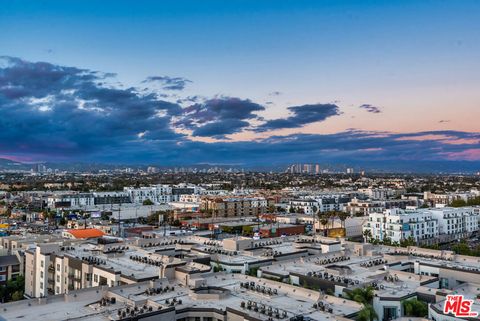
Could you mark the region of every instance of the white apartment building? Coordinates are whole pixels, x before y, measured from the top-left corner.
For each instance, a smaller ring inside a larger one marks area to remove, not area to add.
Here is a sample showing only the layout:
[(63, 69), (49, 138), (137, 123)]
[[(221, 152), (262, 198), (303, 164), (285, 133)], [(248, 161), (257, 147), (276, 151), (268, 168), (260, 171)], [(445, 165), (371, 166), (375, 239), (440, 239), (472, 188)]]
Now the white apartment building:
[(313, 199), (318, 203), (317, 207), (319, 212), (324, 213), (322, 212), (335, 211), (344, 211), (346, 205), (350, 202), (351, 198), (346, 195), (338, 194), (321, 194), (323, 195), (314, 196)]
[(466, 237), (479, 230), (479, 224), (480, 214), (478, 208), (467, 207), (461, 208), (446, 208), (426, 209), (409, 209), (411, 210), (391, 209), (369, 214), (369, 220), (363, 225), (363, 230), (369, 230), (373, 238), (382, 241), (387, 237), (396, 242), (407, 239), (411, 236), (418, 242), (423, 242), (433, 239), (447, 240)]
[(400, 195), (404, 192), (404, 189), (398, 190), (390, 188), (376, 188), (370, 187), (368, 188), (361, 189), (357, 190), (361, 193), (362, 193), (368, 197), (368, 198), (376, 200), (383, 200)]
[(437, 208), (427, 210), (439, 221), (439, 233), (442, 235), (450, 236), (454, 238), (460, 238), (467, 237), (473, 233), (479, 231), (479, 225), (480, 215), (478, 208), (470, 207), (463, 207), (457, 208), (446, 207), (442, 208)]
[(367, 230), (370, 231), (371, 237), (380, 241), (384, 241), (388, 237), (391, 241), (400, 243), (400, 241), (413, 237), (417, 242), (438, 237), (439, 232), (437, 219), (434, 218), (431, 213), (424, 211), (420, 212), (416, 211), (396, 209), (388, 209), (381, 213), (371, 213), (368, 220), (363, 227), (363, 231)]
[(319, 207), (317, 201), (309, 199), (300, 199), (296, 200), (290, 200), (286, 208), (287, 212), (293, 211), (296, 212), (303, 212), (304, 214), (311, 215), (315, 215), (318, 211)]
[(151, 201), (155, 204), (164, 204), (168, 203), (172, 201), (172, 187), (168, 185), (153, 185), (153, 186), (134, 188), (136, 187), (125, 187), (124, 191), (128, 193), (132, 202), (133, 203), (140, 204), (147, 200)]
[(297, 199), (289, 201), (289, 202), (286, 208), (288, 212), (292, 208), (297, 211), (303, 212), (304, 214), (311, 215), (318, 213), (322, 213), (330, 211), (343, 211), (345, 207), (351, 199), (351, 198), (346, 195), (342, 194), (332, 194), (324, 194), (312, 195), (301, 196)]
[(52, 209), (58, 208), (79, 209), (84, 209), (86, 210), (94, 208), (96, 205), (115, 204), (130, 203), (130, 198), (128, 193), (122, 192), (111, 191), (109, 192), (75, 193), (71, 192), (59, 192), (47, 197), (47, 206)]
[(94, 201), (94, 197), (93, 193), (76, 193), (78, 194), (70, 193), (58, 193), (47, 198), (47, 206), (52, 209), (55, 208), (84, 208), (94, 206), (95, 202)]

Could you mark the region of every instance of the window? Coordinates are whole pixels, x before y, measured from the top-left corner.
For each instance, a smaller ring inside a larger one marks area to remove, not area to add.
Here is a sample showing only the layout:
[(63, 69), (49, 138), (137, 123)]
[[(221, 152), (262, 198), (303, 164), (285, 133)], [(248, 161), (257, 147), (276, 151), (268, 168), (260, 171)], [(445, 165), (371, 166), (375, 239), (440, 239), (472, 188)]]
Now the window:
[(40, 289), (43, 289), (43, 284), (44, 286), (43, 282), (40, 282)]
[(39, 262), (42, 264), (40, 264), (43, 269), (44, 265), (44, 261), (43, 260)]
[(446, 278), (440, 278), (440, 288), (448, 288), (449, 284), (448, 279)]
[(60, 264), (57, 264), (57, 271), (60, 271)]

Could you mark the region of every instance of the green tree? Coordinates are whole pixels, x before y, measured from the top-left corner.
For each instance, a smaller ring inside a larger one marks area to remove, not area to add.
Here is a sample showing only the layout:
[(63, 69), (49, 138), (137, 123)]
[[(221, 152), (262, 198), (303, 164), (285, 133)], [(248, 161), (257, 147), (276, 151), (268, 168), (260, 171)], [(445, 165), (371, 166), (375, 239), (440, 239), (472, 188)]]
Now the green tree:
[(392, 245), (392, 241), (391, 238), (387, 237), (384, 237), (383, 242), (384, 245)]
[(409, 238), (400, 241), (400, 246), (402, 247), (415, 246), (416, 244), (415, 238), (411, 236), (407, 237)]
[(463, 255), (472, 255), (472, 251), (470, 247), (466, 242), (467, 241), (463, 240), (460, 242), (452, 246), (452, 252), (453, 250), (456, 254)]
[(363, 234), (365, 242), (368, 242), (372, 237), (372, 235), (371, 230), (367, 229), (363, 231)]
[(457, 200), (452, 201), (450, 205), (452, 207), (460, 207), (467, 206), (467, 202), (463, 201), (465, 200), (459, 199), (455, 199)]
[(19, 276), (14, 280), (8, 280), (6, 285), (1, 287), (0, 288), (0, 302), (6, 302), (14, 300), (19, 300), (23, 298), (23, 293), (25, 285), (25, 280), (23, 276)]
[(375, 311), (371, 305), (365, 305), (362, 310), (359, 311), (356, 321), (371, 321), (378, 320), (378, 316)]
[(324, 215), (321, 215), (321, 213), (318, 213), (319, 221), (320, 223), (323, 227), (323, 231), (325, 236), (327, 232), (327, 230), (326, 228), (329, 222), (328, 218)]
[(339, 211), (338, 216), (341, 222), (341, 225), (344, 229), (345, 227), (345, 222), (346, 220), (350, 215), (344, 212), (340, 212)]
[(142, 204), (146, 206), (150, 206), (155, 204), (149, 199), (145, 199), (147, 200), (144, 200)]
[(24, 295), (23, 291), (18, 290), (16, 291), (12, 294), (12, 301), (18, 301), (23, 299), (23, 293)]
[(160, 213), (158, 212), (154, 212), (146, 217), (146, 224), (151, 225), (157, 225), (159, 222), (159, 217)]
[(428, 315), (428, 305), (424, 302), (420, 301), (417, 299), (410, 299), (412, 300), (407, 300), (403, 302), (404, 311), (406, 316), (411, 317), (424, 317)]
[(356, 288), (349, 292), (347, 292), (347, 298), (348, 298), (362, 304), (367, 305), (372, 303), (374, 295), (374, 291), (373, 287), (369, 286), (368, 287), (362, 288)]

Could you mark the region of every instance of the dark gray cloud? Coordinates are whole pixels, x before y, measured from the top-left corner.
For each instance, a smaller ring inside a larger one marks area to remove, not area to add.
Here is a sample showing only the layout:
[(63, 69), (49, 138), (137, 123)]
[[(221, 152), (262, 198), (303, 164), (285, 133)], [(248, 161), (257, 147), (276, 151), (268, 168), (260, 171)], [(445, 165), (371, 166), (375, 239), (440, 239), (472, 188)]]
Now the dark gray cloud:
[(289, 128), (298, 128), (310, 123), (322, 121), (332, 116), (339, 115), (340, 111), (338, 106), (334, 104), (311, 104), (307, 105), (288, 107), (288, 110), (293, 114), (286, 118), (269, 120), (265, 123), (255, 128), (255, 131), (260, 132)]
[(247, 99), (248, 100), (232, 97), (221, 97), (207, 100), (202, 103), (197, 103), (188, 107), (183, 109), (183, 116), (174, 124), (186, 129), (192, 130), (192, 135), (195, 136), (223, 138), (226, 135), (240, 132), (251, 125), (247, 120), (256, 119), (258, 116), (254, 113), (265, 110), (264, 107)]
[(358, 107), (362, 109), (363, 109), (370, 113), (380, 113), (382, 112), (380, 107), (374, 106), (370, 104), (363, 104)]
[(155, 94), (140, 95), (134, 88), (121, 89), (106, 86), (105, 84), (111, 75), (78, 68), (60, 66), (42, 62), (32, 63), (17, 58), (3, 57), (0, 72), (0, 128), (0, 151), (14, 151), (23, 150), (46, 155), (81, 154), (89, 150), (93, 152), (107, 146), (118, 146), (119, 142), (136, 140), (140, 138), (154, 140), (176, 139), (180, 137), (169, 126), (171, 117), (182, 112), (179, 105), (158, 99)]
[(162, 88), (166, 90), (183, 90), (186, 86), (188, 83), (192, 83), (192, 81), (182, 77), (157, 76), (150, 76), (143, 82), (145, 83), (152, 82), (156, 82), (160, 83)]

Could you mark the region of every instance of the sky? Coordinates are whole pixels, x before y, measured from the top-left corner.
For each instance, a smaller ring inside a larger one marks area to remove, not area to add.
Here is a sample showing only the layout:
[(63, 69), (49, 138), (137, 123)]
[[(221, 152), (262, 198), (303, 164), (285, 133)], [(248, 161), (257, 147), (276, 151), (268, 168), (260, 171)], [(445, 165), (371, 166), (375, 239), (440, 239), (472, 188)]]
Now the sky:
[(301, 0), (161, 1), (36, 1), (4, 0), (0, 11), (0, 157), (22, 161), (82, 161), (161, 164), (169, 165), (195, 163), (238, 164), (242, 165), (305, 162), (342, 162), (352, 164), (370, 162), (410, 163), (435, 161), (461, 165), (466, 162), (480, 164), (480, 1), (305, 1)]

